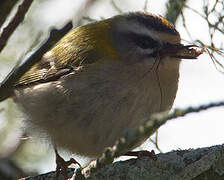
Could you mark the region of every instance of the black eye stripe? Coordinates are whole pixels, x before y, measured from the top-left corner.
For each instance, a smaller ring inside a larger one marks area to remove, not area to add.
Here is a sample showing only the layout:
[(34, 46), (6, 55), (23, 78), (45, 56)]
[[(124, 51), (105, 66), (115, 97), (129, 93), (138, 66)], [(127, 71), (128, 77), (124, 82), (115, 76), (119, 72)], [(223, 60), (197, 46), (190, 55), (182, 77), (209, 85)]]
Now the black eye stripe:
[(160, 46), (159, 42), (155, 40), (149, 36), (139, 34), (129, 33), (127, 35), (133, 43), (134, 43), (139, 47), (143, 49), (149, 49), (147, 48), (153, 49)]
[(141, 47), (142, 49), (146, 49), (150, 48), (151, 49), (155, 48), (159, 46), (159, 43), (153, 39), (147, 36), (140, 36), (139, 38), (139, 36), (135, 38), (134, 41), (135, 42), (137, 46)]

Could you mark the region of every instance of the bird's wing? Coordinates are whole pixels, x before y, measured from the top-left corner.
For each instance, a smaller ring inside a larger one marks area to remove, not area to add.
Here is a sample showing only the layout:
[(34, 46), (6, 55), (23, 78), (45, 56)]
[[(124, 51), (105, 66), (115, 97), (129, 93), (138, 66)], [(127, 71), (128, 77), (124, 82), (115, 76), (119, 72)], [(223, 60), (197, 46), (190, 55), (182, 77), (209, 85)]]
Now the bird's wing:
[(69, 73), (75, 69), (79, 69), (80, 66), (91, 64), (98, 62), (102, 58), (107, 55), (109, 59), (117, 59), (118, 57), (116, 52), (112, 45), (111, 47), (108, 42), (111, 42), (111, 36), (106, 33), (102, 33), (102, 25), (106, 31), (109, 27), (107, 22), (102, 21), (100, 26), (96, 24), (92, 24), (79, 27), (70, 32), (66, 35), (48, 52), (44, 55), (40, 62), (35, 65), (19, 79), (15, 86), (20, 86), (29, 85), (34, 83), (38, 83), (45, 82), (57, 79), (66, 74)]
[(49, 58), (44, 56), (41, 60), (40, 62), (39, 62), (35, 65), (28, 71), (16, 82), (14, 86), (17, 87), (25, 86), (30, 85), (34, 83), (41, 83), (50, 81), (55, 80), (66, 74), (70, 73), (72, 70), (72, 68), (61, 65), (55, 66), (54, 61), (53, 59)]
[(62, 76), (71, 72), (73, 68), (79, 66), (82, 62), (83, 60), (79, 57), (83, 57), (81, 54), (85, 51), (83, 48), (77, 47), (78, 45), (74, 39), (78, 38), (78, 35), (75, 34), (76, 31), (73, 31), (69, 33), (56, 44), (50, 51), (45, 54), (44, 55), (41, 60), (37, 63), (29, 70), (16, 82), (14, 86), (17, 87), (31, 85), (34, 83), (39, 83), (46, 82), (60, 78)]

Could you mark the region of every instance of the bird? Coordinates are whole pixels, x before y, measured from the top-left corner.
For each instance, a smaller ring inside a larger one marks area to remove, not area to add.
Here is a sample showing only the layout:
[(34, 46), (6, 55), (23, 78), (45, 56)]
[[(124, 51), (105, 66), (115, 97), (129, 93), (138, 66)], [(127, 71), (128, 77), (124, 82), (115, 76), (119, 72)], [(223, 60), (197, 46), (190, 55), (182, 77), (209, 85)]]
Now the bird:
[[(36, 131), (41, 135), (42, 133), (57, 146), (68, 150), (74, 153), (88, 157), (98, 157), (106, 147), (113, 145), (117, 139), (130, 129), (134, 129), (142, 124), (149, 119), (152, 114), (170, 110), (174, 102), (178, 87), (180, 63), (182, 59), (195, 59), (198, 54), (188, 46), (181, 45), (181, 38), (179, 33), (172, 24), (162, 17), (151, 13), (138, 11), (126, 13), (102, 20), (91, 23), (75, 28), (68, 33), (31, 68), (13, 85), (13, 91), (12, 98), (22, 112), (29, 131)], [(141, 144), (147, 139), (143, 138), (130, 150)]]

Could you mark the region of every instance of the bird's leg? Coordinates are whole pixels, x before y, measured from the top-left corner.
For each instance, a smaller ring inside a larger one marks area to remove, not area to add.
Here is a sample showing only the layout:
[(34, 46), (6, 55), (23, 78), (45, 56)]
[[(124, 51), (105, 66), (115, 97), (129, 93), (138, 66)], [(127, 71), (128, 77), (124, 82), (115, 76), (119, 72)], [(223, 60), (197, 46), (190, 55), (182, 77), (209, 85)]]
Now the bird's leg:
[(74, 164), (78, 164), (80, 167), (81, 168), (82, 168), (80, 164), (73, 158), (72, 158), (68, 161), (66, 161), (59, 155), (57, 150), (55, 146), (54, 148), (56, 156), (56, 180), (57, 180), (60, 174), (61, 171), (66, 180), (68, 179), (67, 170), (70, 165)]
[(130, 156), (145, 157), (149, 157), (154, 160), (158, 160), (157, 159), (156, 155), (153, 149), (151, 152), (146, 150), (142, 151), (144, 150), (141, 151), (129, 151), (124, 154), (124, 156)]

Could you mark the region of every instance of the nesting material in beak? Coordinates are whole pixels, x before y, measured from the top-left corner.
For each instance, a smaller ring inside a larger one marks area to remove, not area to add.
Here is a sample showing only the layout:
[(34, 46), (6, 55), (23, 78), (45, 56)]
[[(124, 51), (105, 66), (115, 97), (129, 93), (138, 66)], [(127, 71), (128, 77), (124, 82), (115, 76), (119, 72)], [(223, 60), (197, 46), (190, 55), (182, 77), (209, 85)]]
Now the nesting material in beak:
[(198, 46), (194, 45), (186, 45), (186, 46), (181, 44), (177, 44), (177, 45), (170, 44), (168, 49), (166, 46), (166, 48), (161, 50), (157, 52), (157, 55), (161, 57), (162, 56), (168, 56), (177, 58), (186, 59), (197, 59), (198, 56), (204, 53), (204, 49), (200, 50)]

